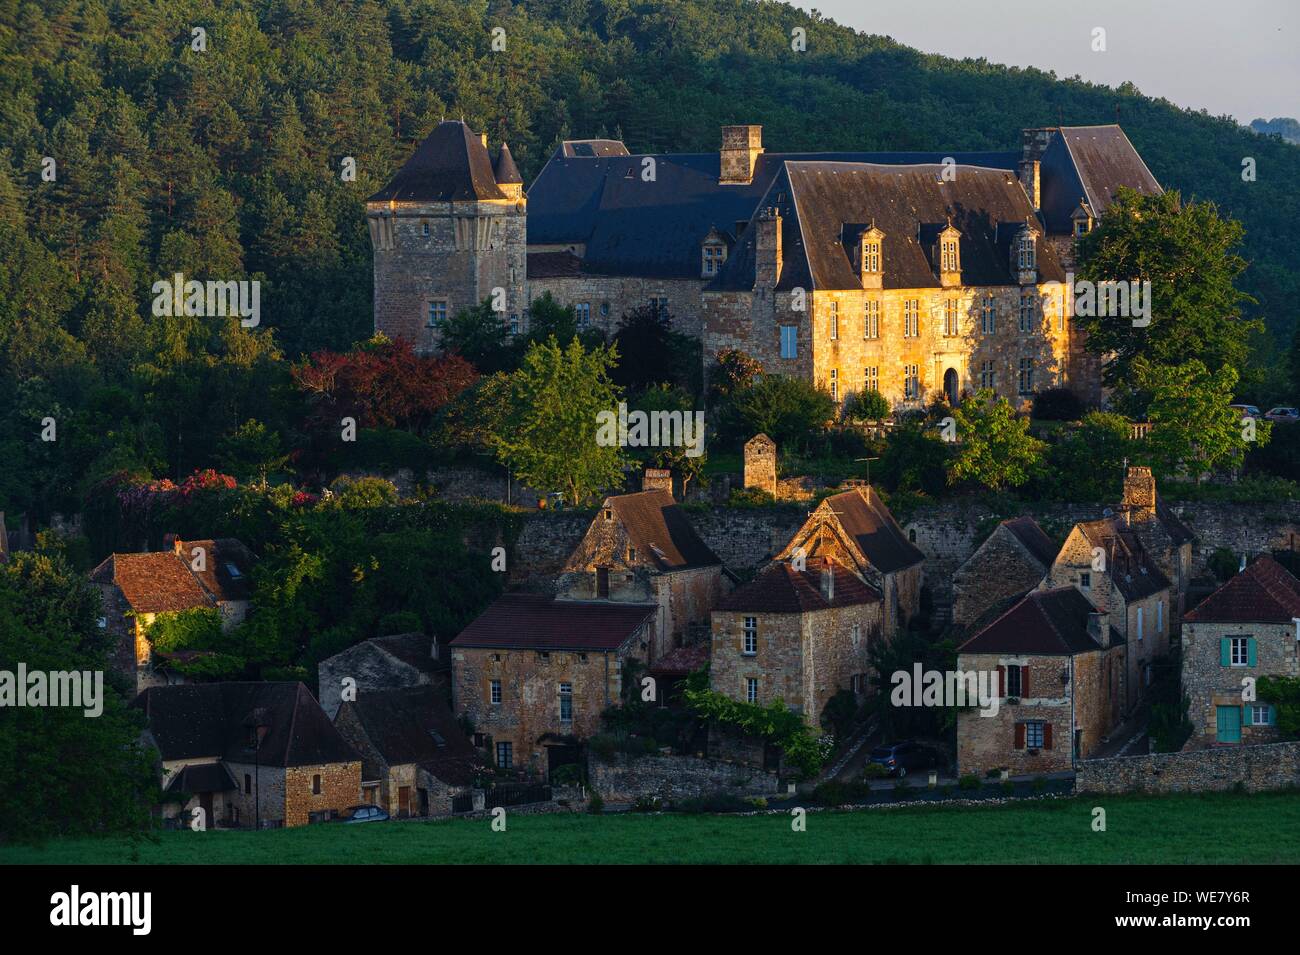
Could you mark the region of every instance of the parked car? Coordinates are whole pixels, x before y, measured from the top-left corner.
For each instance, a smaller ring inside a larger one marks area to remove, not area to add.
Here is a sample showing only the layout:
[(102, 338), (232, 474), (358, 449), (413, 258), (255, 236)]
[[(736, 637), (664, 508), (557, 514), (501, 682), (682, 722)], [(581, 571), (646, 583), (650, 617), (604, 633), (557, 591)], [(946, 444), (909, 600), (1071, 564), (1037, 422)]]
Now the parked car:
[(349, 824), (356, 823), (373, 822), (389, 820), (390, 814), (380, 807), (371, 805), (357, 805), (341, 811), (339, 819), (343, 822)]
[(1289, 406), (1280, 406), (1272, 409), (1264, 416), (1267, 420), (1276, 422), (1293, 423), (1300, 421), (1300, 409)]
[(1246, 416), (1257, 419), (1263, 418), (1263, 415), (1258, 406), (1247, 404), (1231, 404), (1230, 407)]
[(921, 770), (935, 768), (941, 764), (936, 753), (921, 744), (910, 741), (901, 741), (872, 749), (869, 756), (870, 762), (879, 764), (885, 767), (892, 776), (905, 777), (909, 770)]

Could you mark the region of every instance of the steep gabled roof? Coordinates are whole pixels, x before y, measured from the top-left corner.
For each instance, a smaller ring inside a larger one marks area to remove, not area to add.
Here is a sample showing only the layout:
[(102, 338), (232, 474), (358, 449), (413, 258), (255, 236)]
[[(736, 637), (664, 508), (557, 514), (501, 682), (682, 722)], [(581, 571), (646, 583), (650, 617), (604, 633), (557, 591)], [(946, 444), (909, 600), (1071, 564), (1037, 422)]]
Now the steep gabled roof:
[[(301, 682), (228, 682), (151, 687), (142, 692), (134, 703), (144, 709), (151, 733), (164, 761), (209, 757), (235, 762), (255, 762), (270, 766), (293, 766), (356, 761), (359, 757), (336, 731), (313, 696)], [(266, 728), (256, 752), (250, 744), (250, 729), (257, 724)]]
[(1224, 584), (1196, 607), (1184, 615), (1184, 622), (1245, 623), (1288, 623), (1300, 615), (1300, 581), (1270, 556), (1262, 556)]
[(1090, 544), (1101, 547), (1105, 555), (1108, 576), (1127, 602), (1139, 600), (1171, 587), (1170, 581), (1150, 558), (1137, 535), (1118, 518), (1111, 516), (1088, 522), (1080, 522), (1076, 526)]
[(1057, 553), (1057, 548), (1033, 518), (1025, 516), (1004, 520), (1001, 525), (1019, 541), (1036, 561), (1040, 563), (1046, 571), (1053, 563)]
[(133, 611), (140, 614), (175, 612), (214, 605), (214, 600), (201, 586), (187, 564), (172, 550), (158, 552), (123, 554), (114, 554), (107, 558), (91, 572), (90, 579), (97, 584), (114, 584), (120, 589)]
[(716, 565), (722, 563), (695, 530), (684, 511), (676, 502), (670, 493), (664, 490), (652, 490), (608, 497), (602, 506), (612, 508), (616, 517), (623, 525), (634, 547), (654, 561), (660, 571), (674, 571)]
[[(958, 648), (958, 653), (1006, 653), (1040, 655), (1070, 655), (1104, 649), (1088, 633), (1089, 615), (1097, 611), (1080, 591), (1071, 586), (1048, 590), (1032, 591)], [(1123, 637), (1111, 627), (1111, 647), (1123, 642)]]
[(367, 738), (389, 766), (417, 764), (444, 782), (454, 785), (466, 785), (472, 782), (480, 761), (472, 744), (465, 736), (445, 696), (431, 685), (387, 690), (368, 690), (358, 693), (356, 701), (343, 702), (342, 708), (352, 708)]
[(874, 567), (882, 573), (891, 573), (921, 563), (924, 559), (923, 553), (909, 541), (885, 504), (871, 487), (856, 487), (824, 499), (814, 517), (824, 509), (829, 510), (845, 533), (851, 538)]
[(224, 792), (238, 789), (238, 785), (224, 764), (216, 763), (187, 764), (171, 777), (164, 791), (170, 793), (185, 793), (194, 794), (212, 792)]
[[(251, 572), (254, 559), (246, 547), (236, 538), (178, 541), (181, 560), (189, 567), (201, 586), (216, 601), (236, 601), (249, 599), (252, 591)], [(206, 553), (203, 571), (193, 570), (193, 562), (190, 558), (194, 548), (203, 548)]]
[(485, 146), (463, 121), (444, 120), (418, 145), (415, 151), (383, 189), (371, 196), (367, 201), (429, 202), (506, 199), (494, 178), (491, 161)]
[(1068, 235), (1072, 227), (1071, 216), (1081, 198), (1085, 199), (1095, 216), (1103, 216), (1120, 187), (1128, 187), (1146, 195), (1159, 194), (1162, 189), (1121, 128), (1113, 125), (1061, 127), (1043, 152), (1041, 163), (1041, 210), (1049, 232)]
[[(770, 564), (751, 581), (728, 594), (717, 605), (718, 611), (797, 614), (853, 605), (880, 602), (879, 592), (832, 559), (808, 559), (805, 571), (796, 571), (788, 561), (778, 561)], [(833, 598), (828, 602), (821, 589), (822, 574), (827, 567), (832, 570), (834, 577)]]
[(658, 605), (622, 603), (611, 601), (573, 601), (532, 594), (505, 594), (496, 600), (450, 643), (451, 648), (469, 647), (588, 651), (611, 651), (619, 649), (654, 619), (658, 611)]

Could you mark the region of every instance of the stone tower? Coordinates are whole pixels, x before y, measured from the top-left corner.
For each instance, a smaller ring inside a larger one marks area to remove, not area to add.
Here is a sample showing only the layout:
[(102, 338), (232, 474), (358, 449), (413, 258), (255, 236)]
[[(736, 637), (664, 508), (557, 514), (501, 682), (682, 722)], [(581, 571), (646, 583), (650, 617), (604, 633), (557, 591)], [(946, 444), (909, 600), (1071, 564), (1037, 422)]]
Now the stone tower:
[(502, 322), (519, 331), (527, 303), (526, 276), (526, 205), (521, 178), (507, 147), (502, 146), (494, 171), (484, 135), (476, 137), (463, 121), (441, 121), (386, 186), (367, 200), (367, 219), (374, 252), (374, 328), (391, 338), (407, 338), (423, 353), (437, 349), (434, 321), (490, 299)]
[(747, 441), (743, 449), (743, 484), (745, 489), (757, 488), (775, 497), (777, 492), (777, 459), (775, 442), (762, 432)]

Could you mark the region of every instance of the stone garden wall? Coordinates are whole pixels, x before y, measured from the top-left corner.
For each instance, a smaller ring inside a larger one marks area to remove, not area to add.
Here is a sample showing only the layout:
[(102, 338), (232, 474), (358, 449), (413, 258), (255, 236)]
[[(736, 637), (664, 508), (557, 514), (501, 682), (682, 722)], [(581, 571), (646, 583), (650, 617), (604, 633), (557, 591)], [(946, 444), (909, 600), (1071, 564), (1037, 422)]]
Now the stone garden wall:
[(1076, 791), (1091, 793), (1118, 793), (1137, 792), (1164, 793), (1232, 790), (1240, 784), (1249, 792), (1275, 790), (1300, 785), (1300, 741), (1264, 745), (1227, 746), (1201, 750), (1080, 761), (1076, 768)]
[(666, 801), (680, 800), (722, 791), (739, 796), (770, 795), (778, 791), (778, 776), (756, 767), (696, 756), (662, 755), (632, 756), (617, 754), (607, 761), (592, 754), (589, 758), (589, 788), (610, 803), (630, 803), (641, 797), (657, 797)]

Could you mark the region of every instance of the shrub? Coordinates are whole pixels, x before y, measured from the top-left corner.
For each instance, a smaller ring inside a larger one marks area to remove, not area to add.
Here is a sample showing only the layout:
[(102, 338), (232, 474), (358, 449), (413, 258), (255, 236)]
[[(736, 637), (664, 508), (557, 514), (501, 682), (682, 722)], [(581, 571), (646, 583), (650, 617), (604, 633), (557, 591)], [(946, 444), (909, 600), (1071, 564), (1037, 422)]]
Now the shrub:
[(758, 810), (765, 810), (768, 806), (767, 798), (759, 796), (761, 797), (752, 797), (747, 800), (748, 803)]
[(846, 396), (843, 413), (845, 418), (852, 421), (877, 421), (887, 418), (891, 411), (890, 402), (876, 389), (866, 389), (858, 393), (850, 393)]
[(1046, 777), (1042, 776), (1038, 776), (1031, 782), (1031, 787), (1035, 793), (1040, 794), (1044, 792), (1048, 786), (1048, 781)]
[(1039, 420), (1072, 421), (1079, 420), (1084, 412), (1083, 402), (1071, 389), (1063, 387), (1045, 389), (1036, 395), (1033, 402), (1032, 417)]
[(845, 784), (832, 780), (828, 780), (817, 785), (813, 792), (813, 799), (821, 805), (828, 806), (842, 805), (848, 801), (848, 792)]
[(680, 812), (692, 814), (742, 812), (751, 810), (752, 806), (748, 801), (737, 795), (723, 791), (719, 791), (683, 800), (675, 804), (674, 808)]
[(1015, 788), (1015, 784), (1010, 780), (1005, 780), (1000, 784), (1000, 788), (1003, 794), (1009, 796), (1014, 794)]
[(593, 791), (588, 801), (588, 811), (592, 814), (598, 815), (603, 813), (604, 803), (603, 799), (599, 793)]
[(981, 780), (976, 774), (964, 774), (959, 778), (958, 783), (959, 788), (966, 791), (979, 789), (981, 785)]
[(732, 507), (760, 507), (769, 506), (775, 503), (775, 499), (772, 494), (760, 488), (746, 488), (744, 489), (733, 489), (730, 493), (728, 504)]
[(865, 779), (877, 779), (886, 777), (889, 771), (882, 765), (878, 763), (868, 763), (864, 766), (862, 774)]
[(1240, 565), (1239, 558), (1230, 548), (1218, 546), (1207, 561), (1207, 566), (1215, 575), (1219, 581), (1225, 582), (1237, 574)]
[(381, 617), (378, 624), (378, 634), (382, 636), (411, 633), (422, 631), (423, 627), (422, 622), (418, 614), (408, 611), (399, 611)]

